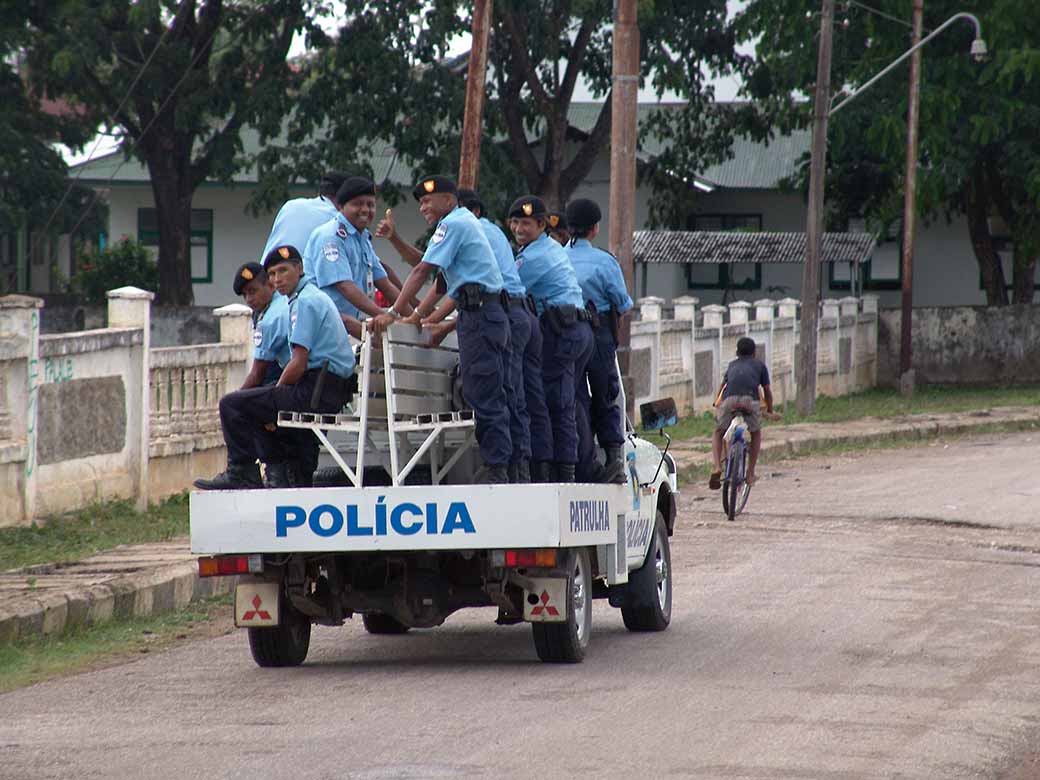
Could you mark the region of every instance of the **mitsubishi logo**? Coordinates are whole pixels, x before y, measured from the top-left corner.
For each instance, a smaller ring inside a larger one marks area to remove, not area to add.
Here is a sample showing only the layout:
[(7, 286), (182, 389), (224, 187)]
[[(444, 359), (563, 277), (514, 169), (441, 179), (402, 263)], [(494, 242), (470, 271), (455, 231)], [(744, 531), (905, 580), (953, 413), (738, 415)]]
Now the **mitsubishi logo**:
[(242, 618), (242, 621), (255, 620), (253, 619), (271, 620), (271, 616), (269, 612), (260, 609), (262, 601), (258, 593), (253, 598), (251, 602), (253, 609), (246, 611)]

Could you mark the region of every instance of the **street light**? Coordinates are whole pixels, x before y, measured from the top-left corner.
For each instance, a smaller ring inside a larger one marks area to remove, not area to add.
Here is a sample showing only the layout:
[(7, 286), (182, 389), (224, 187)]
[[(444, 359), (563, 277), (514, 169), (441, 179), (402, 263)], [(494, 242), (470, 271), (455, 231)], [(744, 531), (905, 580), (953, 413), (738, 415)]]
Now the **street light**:
[[(845, 93), (844, 89), (838, 92), (831, 101), (832, 104), (828, 112), (829, 117), (842, 108), (870, 87), (918, 50), (928, 43), (945, 29), (957, 21), (963, 19), (971, 22), (975, 29), (975, 37), (970, 48), (970, 54), (978, 62), (983, 60), (988, 54), (988, 49), (985, 42), (981, 37), (981, 24), (977, 17), (971, 13), (961, 12), (952, 16), (925, 38), (910, 48), (858, 89), (850, 93)], [(845, 98), (835, 105), (833, 101), (841, 97)]]
[[(811, 413), (815, 404), (817, 344), (815, 329), (818, 320), (819, 274), (817, 266), (821, 256), (827, 123), (830, 116), (848, 104), (959, 19), (970, 21), (976, 30), (970, 50), (971, 56), (978, 62), (987, 55), (987, 47), (981, 36), (981, 24), (975, 15), (964, 12), (953, 15), (925, 38), (921, 40), (922, 0), (914, 1), (914, 45), (855, 91), (846, 94), (844, 88), (831, 98), (826, 97), (830, 79), (831, 40), (834, 0), (823, 0), (811, 157), (809, 197), (807, 220), (807, 259), (803, 275), (803, 314), (800, 326), (801, 364), (797, 368), (798, 410), (804, 415)], [(911, 96), (908, 120), (908, 147), (904, 206), (903, 275), (901, 354), (901, 385), (906, 393), (913, 390), (913, 374), (911, 368), (912, 266), (914, 218), (917, 122), (917, 94), (919, 74), (919, 55), (911, 63)]]

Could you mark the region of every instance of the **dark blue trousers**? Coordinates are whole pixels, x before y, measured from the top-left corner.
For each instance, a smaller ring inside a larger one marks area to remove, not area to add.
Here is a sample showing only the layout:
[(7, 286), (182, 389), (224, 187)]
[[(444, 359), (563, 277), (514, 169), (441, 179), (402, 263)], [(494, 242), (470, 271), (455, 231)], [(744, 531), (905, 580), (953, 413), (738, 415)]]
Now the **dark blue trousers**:
[(584, 377), (584, 369), (592, 353), (592, 334), (588, 323), (579, 321), (565, 327), (558, 333), (548, 324), (542, 329), (543, 339), (543, 384), (547, 406), (553, 430), (554, 461), (565, 464), (578, 464), (579, 444), (579, 434), (576, 416), (576, 382), (578, 377)]
[(513, 449), (510, 433), (510, 412), (506, 389), (510, 336), (509, 317), (500, 304), (490, 300), (476, 310), (459, 312), (457, 329), (464, 400), (474, 411), (477, 439), (481, 455), (487, 465), (509, 465)]
[[(222, 397), (219, 403), (219, 411), (224, 438), (227, 445), (229, 463), (250, 464), (258, 459), (269, 464), (277, 464), (298, 459), (316, 463), (317, 441), (310, 430), (274, 427), (280, 411), (311, 411), (310, 404), (320, 370), (314, 369), (305, 372), (296, 385), (269, 385), (232, 392)], [(329, 373), (316, 411), (323, 413), (335, 413), (340, 411), (347, 399), (346, 381)]]
[(510, 430), (512, 449), (511, 463), (518, 463), (522, 459), (531, 457), (531, 444), (530, 421), (527, 409), (524, 379), (524, 355), (531, 337), (532, 326), (530, 317), (523, 305), (509, 305), (510, 335), (510, 346), (508, 354), (508, 378), (505, 386), (510, 415)]
[(553, 430), (543, 385), (543, 335), (539, 319), (528, 310), (523, 310), (531, 324), (530, 337), (523, 355), (523, 378), (526, 409), (529, 420), (530, 448), (529, 457), (534, 460), (551, 462), (555, 459)]
[(622, 412), (617, 403), (620, 393), (620, 381), (616, 364), (616, 347), (609, 324), (604, 323), (594, 331), (594, 349), (586, 371), (590, 396), (590, 421), (592, 430), (596, 436), (601, 447), (624, 444), (624, 433), (622, 421)]

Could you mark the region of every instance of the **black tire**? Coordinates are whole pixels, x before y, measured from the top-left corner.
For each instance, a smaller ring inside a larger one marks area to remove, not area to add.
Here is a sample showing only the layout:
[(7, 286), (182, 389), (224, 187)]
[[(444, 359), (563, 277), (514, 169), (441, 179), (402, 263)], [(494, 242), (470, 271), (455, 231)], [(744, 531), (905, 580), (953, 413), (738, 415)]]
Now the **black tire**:
[(722, 496), (723, 508), (728, 520), (733, 521), (739, 512), (738, 505), (740, 501), (741, 474), (738, 459), (746, 458), (746, 449), (742, 444), (737, 452), (738, 445), (735, 443), (730, 446), (730, 450), (728, 454), (722, 487)]
[(369, 634), (380, 635), (400, 635), (408, 632), (411, 628), (390, 616), (382, 613), (367, 613), (362, 616), (363, 625), (365, 629)]
[(567, 582), (567, 621), (557, 623), (532, 623), (532, 633), (537, 654), (543, 662), (556, 663), (578, 663), (583, 660), (589, 643), (592, 627), (592, 570), (588, 549), (579, 547), (571, 558), (570, 571)]
[(312, 483), (313, 487), (331, 487), (352, 486), (346, 475), (338, 466), (320, 468), (314, 472)]
[(748, 448), (743, 449), (743, 463), (741, 472), (742, 480), (736, 493), (736, 497), (730, 504), (735, 506), (733, 513), (733, 517), (739, 515), (745, 507), (749, 498), (752, 486), (746, 480), (749, 455)]
[(259, 667), (280, 667), (297, 666), (303, 663), (308, 653), (311, 633), (311, 624), (310, 619), (287, 604), (283, 598), (279, 626), (265, 628), (249, 628), (248, 633), (250, 649), (255, 662)]
[(672, 607), (672, 573), (667, 525), (663, 513), (657, 510), (653, 535), (646, 559), (640, 568), (630, 573), (624, 603), (621, 609), (624, 624), (628, 630), (637, 632), (666, 630), (670, 622)]

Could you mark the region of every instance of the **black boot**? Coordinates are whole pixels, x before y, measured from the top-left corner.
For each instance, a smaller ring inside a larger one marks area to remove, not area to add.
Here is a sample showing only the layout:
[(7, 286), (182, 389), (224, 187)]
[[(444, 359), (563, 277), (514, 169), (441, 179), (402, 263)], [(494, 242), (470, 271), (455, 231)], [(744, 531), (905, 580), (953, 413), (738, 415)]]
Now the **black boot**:
[(560, 483), (575, 483), (575, 464), (557, 463), (555, 464), (556, 476), (556, 481)]
[(266, 463), (264, 487), (271, 489), (286, 488), (292, 487), (289, 477), (288, 467), (286, 463)]
[(255, 462), (248, 464), (229, 462), (225, 471), (210, 479), (198, 479), (193, 482), (194, 486), (201, 490), (233, 490), (261, 488), (263, 486), (261, 481), (259, 467)]
[(516, 484), (518, 481), (518, 463), (510, 463), (507, 470), (508, 476), (508, 482), (511, 484)]
[(551, 464), (549, 461), (531, 460), (530, 465), (529, 474), (531, 483), (548, 483), (552, 481), (551, 472)]
[(627, 480), (624, 463), (622, 456), (622, 448), (618, 445), (610, 445), (605, 448), (606, 459), (601, 480), (601, 483), (608, 484), (625, 484)]
[(532, 481), (530, 468), (529, 467), (529, 463), (527, 459), (522, 459), (517, 465), (517, 477), (516, 482), (520, 484), (526, 484)]
[(508, 484), (509, 480), (508, 467), (504, 464), (492, 465), (487, 466), (486, 484)]

